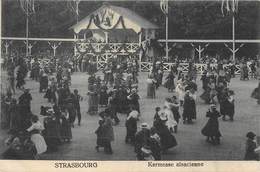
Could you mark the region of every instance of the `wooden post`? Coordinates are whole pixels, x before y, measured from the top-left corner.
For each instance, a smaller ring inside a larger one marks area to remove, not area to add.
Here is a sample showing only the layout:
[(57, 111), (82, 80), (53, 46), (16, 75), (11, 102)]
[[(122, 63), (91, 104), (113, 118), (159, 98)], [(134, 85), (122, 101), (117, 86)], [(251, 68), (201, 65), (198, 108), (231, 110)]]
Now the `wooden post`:
[[(232, 50), (233, 58), (234, 63), (235, 62), (235, 58), (236, 60), (235, 55), (236, 51), (235, 48), (236, 50), (235, 45), (235, 16), (233, 11), (232, 24), (232, 48), (233, 52)], [(234, 0), (233, 1), (233, 7), (234, 5)]]
[[(141, 48), (142, 44), (142, 31), (140, 31), (139, 34), (139, 40), (138, 45), (139, 43), (139, 48)], [(142, 55), (142, 51), (140, 51), (139, 54), (139, 69), (141, 72), (141, 65)]]
[(74, 55), (75, 57), (77, 53), (76, 42), (77, 37), (75, 33), (74, 35), (74, 40), (75, 38), (74, 44), (75, 42), (74, 49)]

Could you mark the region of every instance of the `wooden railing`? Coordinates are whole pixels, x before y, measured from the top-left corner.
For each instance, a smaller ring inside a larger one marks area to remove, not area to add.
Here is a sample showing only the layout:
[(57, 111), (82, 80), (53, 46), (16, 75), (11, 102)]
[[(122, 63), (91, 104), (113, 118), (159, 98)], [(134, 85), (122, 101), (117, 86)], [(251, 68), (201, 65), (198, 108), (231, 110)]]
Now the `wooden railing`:
[[(151, 69), (152, 63), (148, 62), (141, 62), (141, 71), (143, 72), (147, 72)], [(195, 66), (197, 70), (197, 74), (202, 74), (203, 71), (207, 68), (207, 64), (200, 64), (196, 63)], [(182, 71), (182, 72), (186, 73), (188, 72), (188, 68), (189, 64), (187, 63), (181, 63), (180, 62), (179, 67)], [(169, 71), (171, 70), (171, 66), (175, 65), (175, 63), (163, 63), (163, 67), (164, 71)], [(235, 67), (235, 74), (240, 74), (240, 67), (239, 65), (235, 65), (236, 69)], [(217, 64), (210, 64), (211, 69), (212, 68), (216, 68), (215, 69), (217, 68)], [(229, 66), (228, 64), (224, 64), (223, 67), (225, 68)], [(248, 67), (250, 73), (250, 68), (248, 65)]]

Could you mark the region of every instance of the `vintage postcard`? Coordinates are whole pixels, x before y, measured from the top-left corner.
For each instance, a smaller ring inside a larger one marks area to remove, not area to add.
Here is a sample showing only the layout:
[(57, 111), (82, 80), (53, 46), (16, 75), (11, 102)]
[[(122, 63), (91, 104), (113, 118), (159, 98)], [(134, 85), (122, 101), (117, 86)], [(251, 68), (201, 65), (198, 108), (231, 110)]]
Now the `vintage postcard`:
[(260, 1), (237, 0), (75, 0), (1, 0), (1, 69), (0, 172), (19, 171), (55, 171), (59, 170), (100, 171), (210, 171), (223, 172), (227, 170), (246, 171), (260, 171), (260, 24)]

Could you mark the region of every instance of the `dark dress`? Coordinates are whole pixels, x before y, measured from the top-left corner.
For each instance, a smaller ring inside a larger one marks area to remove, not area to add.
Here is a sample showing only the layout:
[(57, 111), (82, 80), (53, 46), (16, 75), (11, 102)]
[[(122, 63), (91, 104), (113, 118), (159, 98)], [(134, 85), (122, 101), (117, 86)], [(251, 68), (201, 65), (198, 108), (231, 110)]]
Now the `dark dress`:
[(99, 95), (100, 96), (99, 99), (99, 104), (103, 106), (107, 106), (108, 102), (108, 98), (107, 87), (106, 85), (102, 86), (101, 87)]
[(245, 155), (244, 160), (259, 160), (259, 155), (254, 151), (256, 148), (257, 147), (255, 142), (250, 139), (249, 138), (246, 142), (246, 151)]
[(135, 151), (137, 154), (137, 158), (138, 160), (142, 159), (142, 153), (141, 148), (149, 143), (148, 142), (148, 141), (150, 137), (150, 131), (147, 129), (142, 129), (142, 130), (136, 133), (135, 138)]
[(132, 117), (128, 118), (130, 119), (127, 119), (125, 124), (127, 132), (126, 135), (125, 142), (129, 142), (128, 141), (130, 138), (130, 142), (133, 143), (134, 143), (135, 135), (137, 131), (137, 119)]
[(148, 145), (150, 146), (152, 152), (152, 156), (153, 156), (155, 160), (161, 160), (161, 146), (160, 141), (159, 141), (156, 139), (152, 137), (150, 137), (148, 141)]
[(154, 122), (154, 126), (156, 129), (161, 140), (160, 139), (161, 143), (161, 148), (162, 150), (166, 150), (173, 147), (177, 146), (177, 141), (174, 135), (172, 135), (172, 134), (168, 128), (164, 123), (164, 122), (159, 119), (155, 121)]
[(44, 120), (44, 126), (45, 130), (43, 131), (43, 135), (45, 140), (48, 147), (48, 151), (57, 151), (58, 147), (58, 146), (61, 142), (61, 128), (59, 120), (59, 118), (55, 118), (49, 117)]
[(140, 109), (139, 100), (140, 98), (138, 94), (136, 93), (134, 93), (130, 95), (129, 96), (130, 99), (128, 100), (129, 102), (129, 106), (130, 106), (134, 107), (132, 108), (138, 111), (140, 114)]
[(201, 131), (204, 136), (211, 137), (221, 137), (221, 134), (219, 130), (219, 125), (218, 118), (220, 117), (220, 113), (217, 111), (208, 111), (206, 115), (206, 117), (209, 117), (209, 120), (208, 121), (204, 127)]
[(69, 121), (68, 118), (67, 120), (65, 116), (61, 116), (61, 121), (62, 119), (61, 126), (61, 139), (65, 140), (63, 141), (67, 140), (68, 140), (68, 141), (72, 139), (72, 135), (71, 126)]
[(174, 81), (175, 77), (173, 73), (174, 72), (170, 72), (168, 76), (164, 79), (166, 79), (166, 81), (164, 85), (168, 90), (169, 91), (173, 91), (175, 89), (175, 85)]
[(195, 100), (191, 97), (189, 95), (185, 95), (184, 99), (183, 110), (183, 118), (184, 122), (186, 120), (191, 121), (192, 119), (196, 119), (196, 107)]
[(99, 124), (100, 124), (96, 131), (95, 132), (96, 136), (97, 134), (97, 139), (96, 143), (98, 147), (105, 147), (106, 145), (106, 141), (105, 137), (104, 133), (105, 135), (104, 127), (102, 126), (104, 121), (101, 121), (100, 119)]

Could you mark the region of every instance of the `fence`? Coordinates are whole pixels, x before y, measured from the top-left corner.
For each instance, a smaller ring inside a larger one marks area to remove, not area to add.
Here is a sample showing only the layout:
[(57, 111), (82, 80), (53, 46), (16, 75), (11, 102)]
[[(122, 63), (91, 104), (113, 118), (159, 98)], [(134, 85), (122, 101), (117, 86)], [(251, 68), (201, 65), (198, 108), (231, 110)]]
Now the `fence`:
[[(143, 72), (147, 72), (151, 69), (152, 65), (152, 63), (148, 62), (141, 62), (141, 71)], [(207, 68), (207, 64), (200, 64), (196, 63), (195, 65), (197, 72), (197, 74), (202, 74), (203, 71)], [(187, 73), (188, 71), (189, 64), (187, 63), (180, 63), (179, 66), (179, 68), (181, 68), (183, 73)], [(163, 63), (163, 67), (164, 71), (169, 71), (171, 70), (171, 66), (175, 65), (175, 63)], [(240, 65), (235, 65), (235, 74), (240, 74)], [(210, 67), (213, 68), (217, 68), (217, 65), (219, 64), (210, 64)], [(224, 64), (223, 67), (226, 68), (230, 65), (227, 64)], [(249, 70), (250, 72), (250, 68), (248, 65)]]

